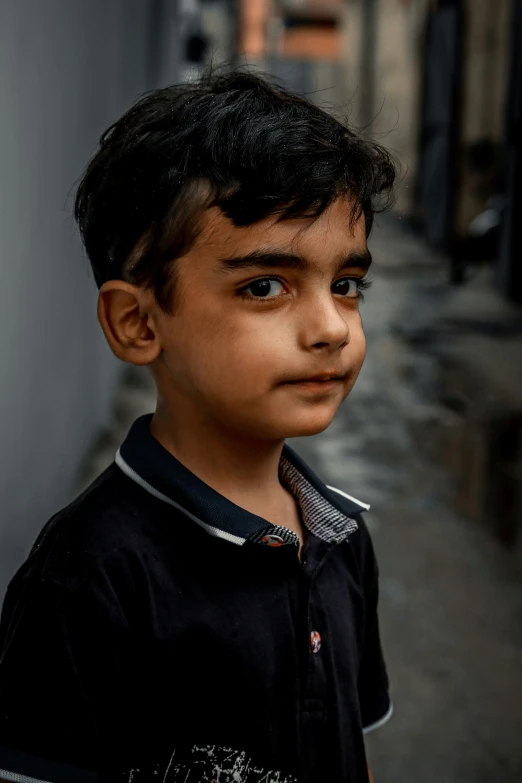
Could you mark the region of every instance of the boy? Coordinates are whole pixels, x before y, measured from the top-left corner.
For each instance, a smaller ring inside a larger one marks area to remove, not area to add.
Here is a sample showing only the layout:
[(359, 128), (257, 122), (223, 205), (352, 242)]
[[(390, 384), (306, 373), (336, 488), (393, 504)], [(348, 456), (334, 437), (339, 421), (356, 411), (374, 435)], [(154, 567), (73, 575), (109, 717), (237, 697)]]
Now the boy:
[(122, 360), (151, 368), (158, 394), (156, 411), (135, 421), (114, 462), (79, 498), (48, 521), (7, 590), (0, 626), (0, 778), (11, 781), (161, 781), (165, 783), (357, 783), (369, 780), (362, 733), (388, 719), (392, 711), (377, 622), (377, 565), (361, 512), (369, 507), (341, 491), (327, 487), (284, 441), (288, 437), (317, 434), (327, 427), (357, 378), (366, 350), (359, 309), (370, 259), (367, 244), (377, 197), (391, 193), (395, 170), (385, 150), (358, 137), (322, 110), (253, 74), (233, 73), (152, 92), (141, 99), (105, 133), (79, 187), (74, 211), (100, 292), (97, 315), (113, 353)]

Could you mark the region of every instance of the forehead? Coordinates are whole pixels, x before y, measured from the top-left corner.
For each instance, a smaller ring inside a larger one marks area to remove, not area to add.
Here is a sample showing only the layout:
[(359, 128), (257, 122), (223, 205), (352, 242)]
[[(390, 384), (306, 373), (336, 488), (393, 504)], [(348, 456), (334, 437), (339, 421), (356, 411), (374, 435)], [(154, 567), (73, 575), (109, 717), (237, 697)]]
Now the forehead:
[(217, 206), (207, 210), (202, 217), (200, 233), (192, 249), (198, 253), (198, 257), (204, 256), (217, 259), (233, 255), (246, 254), (257, 249), (269, 250), (272, 246), (307, 257), (313, 257), (319, 254), (324, 258), (334, 257), (352, 250), (365, 250), (367, 246), (364, 214), (355, 222), (350, 220), (352, 204), (348, 199), (340, 198), (335, 201), (317, 218), (297, 218), (278, 220), (276, 216), (270, 216), (249, 226), (236, 226)]

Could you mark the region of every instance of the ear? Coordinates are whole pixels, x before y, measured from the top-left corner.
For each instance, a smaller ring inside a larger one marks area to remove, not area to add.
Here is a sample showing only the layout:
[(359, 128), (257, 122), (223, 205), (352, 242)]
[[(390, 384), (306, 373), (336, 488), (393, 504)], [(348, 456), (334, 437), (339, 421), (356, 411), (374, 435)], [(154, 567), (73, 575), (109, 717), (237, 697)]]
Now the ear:
[(98, 319), (111, 349), (119, 359), (137, 365), (150, 365), (161, 352), (161, 346), (154, 324), (154, 301), (151, 293), (131, 284), (118, 280), (110, 280), (101, 287), (98, 300)]

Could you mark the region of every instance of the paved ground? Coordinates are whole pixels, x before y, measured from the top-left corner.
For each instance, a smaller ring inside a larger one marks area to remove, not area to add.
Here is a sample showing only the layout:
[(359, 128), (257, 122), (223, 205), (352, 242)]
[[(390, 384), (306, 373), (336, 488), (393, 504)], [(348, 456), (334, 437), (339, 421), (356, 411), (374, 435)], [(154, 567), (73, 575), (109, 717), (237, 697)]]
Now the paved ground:
[[(492, 783), (522, 781), (522, 571), (520, 549), (506, 551), (482, 529), (456, 517), (451, 500), (452, 477), (432, 460), (452, 426), (452, 414), (438, 404), (438, 363), (419, 345), (401, 338), (434, 322), (448, 295), (443, 262), (390, 220), (381, 219), (371, 243), (376, 262), (373, 285), (362, 308), (368, 340), (368, 357), (356, 387), (329, 429), (321, 435), (291, 442), (324, 479), (373, 505), (366, 519), (372, 531), (381, 569), (381, 626), (395, 702), (395, 715), (390, 724), (368, 737), (369, 754), (377, 783)], [(122, 388), (115, 424), (89, 466), (84, 483), (107, 464), (133, 417), (153, 408), (154, 400), (150, 387), (132, 383)]]

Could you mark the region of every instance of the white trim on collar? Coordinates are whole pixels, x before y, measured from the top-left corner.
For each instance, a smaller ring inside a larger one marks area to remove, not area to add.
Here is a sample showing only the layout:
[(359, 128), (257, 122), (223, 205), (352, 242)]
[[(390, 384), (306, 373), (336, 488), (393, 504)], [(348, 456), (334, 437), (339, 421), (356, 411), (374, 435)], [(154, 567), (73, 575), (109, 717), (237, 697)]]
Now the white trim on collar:
[(327, 485), (327, 488), (341, 495), (347, 499), (359, 505), (367, 511), (372, 507), (368, 504), (364, 503), (349, 495), (343, 491), (333, 486)]
[[(282, 459), (283, 474), (292, 484), (292, 491), (297, 497), (303, 512), (305, 525), (310, 530), (326, 540), (334, 540), (337, 534), (342, 533), (342, 539), (358, 528), (356, 521), (346, 516), (330, 504), (328, 500), (311, 485), (287, 459)], [(205, 522), (168, 496), (153, 486), (128, 464), (118, 448), (115, 457), (115, 463), (127, 476), (151, 495), (177, 509), (211, 535), (241, 546), (245, 544), (248, 539), (228, 532)], [(338, 489), (327, 485), (329, 489), (335, 491), (358, 505), (363, 509), (367, 510), (371, 507), (355, 499)], [(325, 503), (330, 510), (328, 522), (324, 522)]]
[(52, 783), (48, 780), (45, 780), (41, 778), (36, 778), (34, 777), (0, 768), (1, 780), (10, 781), (13, 783)]
[(246, 539), (232, 534), (209, 525), (191, 513), (173, 500), (156, 489), (138, 474), (122, 457), (119, 448), (115, 457), (115, 461), (119, 468), (130, 478), (148, 492), (157, 498), (165, 502), (181, 511), (212, 536), (223, 539), (238, 545), (245, 545)]

